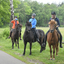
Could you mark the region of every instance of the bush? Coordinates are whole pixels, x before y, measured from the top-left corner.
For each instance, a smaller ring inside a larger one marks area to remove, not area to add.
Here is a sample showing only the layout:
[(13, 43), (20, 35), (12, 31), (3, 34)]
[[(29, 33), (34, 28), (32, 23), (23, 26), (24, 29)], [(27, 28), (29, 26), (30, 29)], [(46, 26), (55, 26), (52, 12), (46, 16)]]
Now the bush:
[(3, 36), (3, 37), (7, 38), (9, 35), (9, 30), (5, 29), (2, 34)]

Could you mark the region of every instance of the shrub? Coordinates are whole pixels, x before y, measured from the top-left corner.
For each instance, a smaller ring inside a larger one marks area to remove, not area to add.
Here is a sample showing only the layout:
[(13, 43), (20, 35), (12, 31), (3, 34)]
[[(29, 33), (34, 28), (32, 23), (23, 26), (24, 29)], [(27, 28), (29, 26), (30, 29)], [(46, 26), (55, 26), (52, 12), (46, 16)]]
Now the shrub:
[(3, 36), (3, 37), (7, 38), (9, 35), (9, 30), (5, 29), (2, 34)]

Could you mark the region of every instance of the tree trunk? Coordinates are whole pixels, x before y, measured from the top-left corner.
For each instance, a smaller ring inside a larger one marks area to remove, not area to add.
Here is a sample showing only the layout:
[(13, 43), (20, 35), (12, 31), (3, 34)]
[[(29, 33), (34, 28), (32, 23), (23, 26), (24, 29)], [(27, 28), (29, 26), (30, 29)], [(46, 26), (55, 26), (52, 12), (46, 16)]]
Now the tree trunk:
[(12, 29), (12, 25), (11, 20), (15, 19), (14, 18), (14, 13), (13, 4), (13, 0), (10, 0), (10, 4), (11, 12), (10, 23), (10, 31)]

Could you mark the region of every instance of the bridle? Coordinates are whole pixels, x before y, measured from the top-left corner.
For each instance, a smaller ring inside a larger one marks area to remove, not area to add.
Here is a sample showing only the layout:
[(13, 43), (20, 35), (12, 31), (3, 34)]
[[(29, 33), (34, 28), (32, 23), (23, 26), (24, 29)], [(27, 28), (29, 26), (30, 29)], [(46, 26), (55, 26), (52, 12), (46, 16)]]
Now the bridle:
[(52, 31), (50, 28), (50, 32), (53, 33), (56, 28), (54, 24), (54, 29)]
[(28, 31), (26, 26), (26, 32), (28, 32), (28, 34), (31, 30), (32, 29), (29, 30)]

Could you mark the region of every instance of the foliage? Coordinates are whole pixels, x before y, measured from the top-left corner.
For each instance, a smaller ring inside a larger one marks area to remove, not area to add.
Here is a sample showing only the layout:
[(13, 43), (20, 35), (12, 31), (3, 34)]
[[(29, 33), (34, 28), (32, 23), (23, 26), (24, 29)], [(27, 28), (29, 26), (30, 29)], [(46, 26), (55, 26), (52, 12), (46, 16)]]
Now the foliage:
[[(32, 13), (36, 13), (37, 25), (38, 26), (44, 26), (44, 27), (48, 26), (49, 19), (51, 18), (51, 12), (54, 11), (57, 13), (57, 17), (59, 18), (60, 22), (61, 25), (64, 26), (64, 21), (63, 23), (64, 19), (63, 21), (64, 14), (62, 13), (64, 13), (64, 9), (63, 8), (64, 4), (61, 5), (61, 4), (58, 5), (54, 3), (50, 4), (46, 3), (48, 4), (38, 3), (37, 1), (25, 0), (20, 2), (22, 3), (20, 4), (19, 4), (17, 9), (16, 9), (15, 13), (19, 13), (19, 17), (18, 17), (20, 22), (23, 23), (24, 23), (30, 19), (32, 14)], [(29, 12), (29, 13), (28, 14), (28, 12)]]
[[(48, 23), (51, 16), (51, 12), (54, 11), (55, 11), (57, 15), (55, 15), (59, 18), (61, 26), (64, 26), (64, 7), (63, 9), (64, 5), (64, 2), (61, 2), (63, 3), (56, 5), (58, 4), (52, 3), (53, 4), (46, 3), (48, 4), (38, 3), (37, 1), (25, 0), (13, 0), (14, 10), (14, 15), (18, 17), (19, 22), (23, 24), (23, 26), (26, 22), (27, 20), (28, 22), (31, 17), (32, 13), (36, 13), (37, 25), (38, 26), (44, 26), (44, 27), (48, 26)], [(0, 27), (5, 25), (9, 23), (10, 21), (10, 17), (11, 13), (10, 8), (10, 4), (9, 0), (0, 0)]]
[(2, 34), (3, 37), (8, 38), (9, 34), (9, 30), (5, 29)]
[[(11, 13), (10, 8), (10, 1), (8, 0), (0, 0), (0, 27), (1, 27), (9, 23), (10, 23), (10, 17)], [(14, 8), (18, 8), (17, 7), (19, 3), (19, 1), (17, 0), (13, 0), (14, 6)]]

